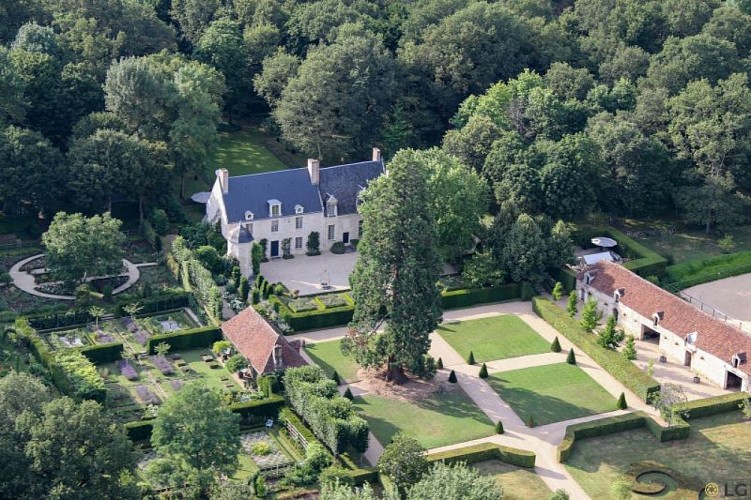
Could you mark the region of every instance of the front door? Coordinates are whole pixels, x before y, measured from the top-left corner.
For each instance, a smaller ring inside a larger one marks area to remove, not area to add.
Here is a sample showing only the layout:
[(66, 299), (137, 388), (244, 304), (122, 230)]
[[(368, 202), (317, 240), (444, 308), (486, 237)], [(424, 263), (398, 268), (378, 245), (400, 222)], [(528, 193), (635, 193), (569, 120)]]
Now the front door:
[(342, 237), (342, 241), (345, 245), (349, 243), (349, 232), (343, 232)]
[(689, 367), (691, 366), (692, 358), (692, 353), (688, 351), (685, 352), (684, 362), (684, 366), (688, 366)]
[(270, 254), (271, 258), (278, 257), (279, 257), (279, 241), (277, 240), (275, 241), (271, 241)]

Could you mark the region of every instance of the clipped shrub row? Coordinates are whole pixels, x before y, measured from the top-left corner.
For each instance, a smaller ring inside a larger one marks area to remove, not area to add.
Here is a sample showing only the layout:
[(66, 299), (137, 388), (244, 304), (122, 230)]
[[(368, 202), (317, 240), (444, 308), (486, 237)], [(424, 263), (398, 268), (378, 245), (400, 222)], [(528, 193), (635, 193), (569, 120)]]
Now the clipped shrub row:
[(78, 350), (70, 350), (55, 354), (49, 366), (52, 378), (56, 386), (62, 393), (78, 400), (85, 399), (91, 399), (102, 403), (106, 402), (106, 392), (104, 382), (95, 365)]
[(350, 446), (363, 453), (368, 447), (368, 426), (364, 419), (358, 416), (351, 401), (339, 395), (336, 382), (328, 378), (318, 366), (306, 366), (298, 368), (289, 368), (284, 375), (284, 386), (291, 406), (309, 426), (318, 439), (336, 455), (342, 453)]
[(122, 309), (135, 302), (137, 302), (141, 308), (138, 315), (151, 314), (190, 306), (190, 293), (186, 291), (174, 289), (172, 290), (165, 290), (154, 294), (148, 297), (135, 299), (127, 297), (118, 300), (115, 312), (116, 317), (128, 316), (128, 313)]
[(479, 304), (509, 300), (522, 298), (521, 284), (516, 283), (502, 285), (497, 287), (487, 288), (459, 289), (441, 293), (441, 301), (443, 309), (450, 309), (467, 307)]
[(115, 343), (102, 344), (80, 348), (80, 352), (90, 360), (93, 364), (102, 364), (115, 361), (121, 359), (121, 354), (123, 350), (123, 342), (113, 342)]
[(93, 320), (93, 317), (85, 310), (74, 310), (69, 311), (54, 313), (39, 315), (27, 316), (29, 323), (35, 330), (45, 330), (85, 324)]
[(220, 323), (222, 315), (222, 293), (215, 283), (211, 272), (201, 262), (196, 256), (195, 252), (187, 247), (183, 238), (178, 236), (172, 243), (171, 253), (175, 262), (179, 264), (180, 276), (184, 288), (191, 291), (196, 299), (202, 306), (214, 323)]
[(564, 463), (569, 457), (573, 450), (573, 446), (577, 439), (582, 439), (596, 437), (645, 427), (647, 419), (656, 423), (644, 414), (640, 412), (615, 416), (589, 422), (580, 423), (567, 426), (565, 437), (558, 447), (558, 452), (557, 456), (560, 463)]
[(172, 351), (177, 351), (190, 349), (200, 347), (206, 347), (211, 345), (215, 342), (221, 340), (222, 336), (220, 328), (213, 326), (184, 330), (173, 333), (152, 336), (148, 340), (146, 346), (148, 354), (156, 354), (156, 346), (163, 342), (169, 344)]
[(447, 464), (452, 464), (458, 462), (463, 462), (470, 464), (495, 459), (510, 464), (522, 467), (533, 468), (535, 464), (536, 454), (531, 451), (523, 450), (490, 443), (480, 443), (482, 444), (473, 445), (437, 453), (429, 454), (427, 458), (431, 462), (436, 462), (441, 461)]
[(679, 417), (678, 417), (670, 427), (664, 427), (652, 418), (646, 418), (645, 421), (646, 426), (651, 433), (656, 437), (659, 442), (665, 442), (684, 439), (688, 438), (690, 430), (690, 426), (686, 421)]
[(599, 236), (606, 236), (615, 239), (618, 244), (614, 251), (628, 260), (624, 266), (642, 277), (653, 276), (661, 277), (666, 273), (667, 259), (637, 242), (616, 229), (608, 226), (600, 227), (586, 227), (578, 229), (573, 235), (575, 244), (584, 247), (592, 247), (591, 238)]
[(730, 277), (751, 272), (751, 251), (747, 251), (703, 259), (692, 260), (671, 266), (667, 268), (664, 282), (677, 289), (683, 289), (707, 282)]
[(279, 419), (286, 424), (288, 423), (297, 430), (297, 431), (308, 444), (313, 443), (320, 443), (316, 436), (313, 433), (289, 407), (283, 407), (279, 413)]
[(741, 402), (750, 398), (749, 394), (745, 392), (736, 392), (698, 400), (690, 401), (679, 406), (678, 410), (686, 420), (705, 417), (739, 410), (739, 406)]
[(645, 401), (651, 401), (651, 394), (659, 392), (660, 388), (659, 383), (640, 369), (618, 352), (601, 347), (597, 342), (596, 336), (583, 330), (578, 322), (552, 302), (535, 296), (532, 300), (534, 312), (588, 355), (605, 370)]
[[(276, 418), (279, 410), (284, 408), (284, 400), (281, 396), (275, 395), (269, 398), (241, 403), (236, 403), (229, 406), (230, 410), (246, 418), (251, 417)], [(124, 425), (129, 439), (134, 442), (143, 441), (148, 441), (151, 436), (153, 428), (153, 419), (144, 420), (129, 422)]]
[[(272, 301), (279, 304), (279, 313), (281, 317), (293, 330), (298, 331), (327, 328), (345, 325), (351, 322), (355, 307), (351, 304), (343, 306), (296, 312), (291, 309), (285, 304), (277, 299), (272, 299)], [(469, 307), (475, 305), (523, 298), (523, 284), (513, 283), (497, 287), (487, 288), (459, 289), (441, 293), (442, 309), (450, 309)], [(527, 297), (531, 296), (531, 292)]]

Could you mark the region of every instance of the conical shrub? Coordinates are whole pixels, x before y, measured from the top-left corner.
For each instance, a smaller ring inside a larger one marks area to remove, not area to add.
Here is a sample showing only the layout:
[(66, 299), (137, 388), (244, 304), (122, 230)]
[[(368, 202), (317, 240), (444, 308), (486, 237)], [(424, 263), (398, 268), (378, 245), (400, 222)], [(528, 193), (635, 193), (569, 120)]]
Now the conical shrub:
[(557, 353), (562, 351), (559, 340), (557, 336), (556, 336), (550, 346), (551, 353), (552, 352)]
[(480, 378), (484, 379), (488, 377), (488, 372), (487, 367), (485, 363), (483, 363), (479, 372), (479, 378)]
[(576, 365), (576, 358), (574, 353), (574, 349), (572, 348), (569, 352), (567, 357), (566, 362), (571, 365)]
[(475, 364), (475, 359), (473, 353), (473, 351), (470, 351), (467, 361), (468, 364), (473, 365)]
[(332, 374), (331, 379), (335, 381), (337, 385), (341, 385), (341, 380), (337, 371), (335, 369), (334, 372)]
[(503, 422), (499, 420), (496, 424), (495, 429), (496, 433), (499, 434), (503, 434), (504, 432), (504, 428), (502, 423)]
[(454, 370), (452, 370), (449, 376), (448, 381), (451, 383), (457, 383), (457, 378)]
[(527, 423), (526, 422), (527, 427), (531, 428), (535, 427), (536, 424), (535, 423), (534, 417), (531, 415), (528, 416)]
[(444, 366), (443, 365), (442, 358), (439, 357), (436, 363), (436, 369), (443, 369)]
[(619, 397), (616, 405), (618, 410), (624, 410), (627, 408), (627, 404), (625, 396), (625, 393), (622, 392)]
[(349, 387), (348, 386), (343, 395), (343, 397), (351, 401), (355, 398), (354, 397)]

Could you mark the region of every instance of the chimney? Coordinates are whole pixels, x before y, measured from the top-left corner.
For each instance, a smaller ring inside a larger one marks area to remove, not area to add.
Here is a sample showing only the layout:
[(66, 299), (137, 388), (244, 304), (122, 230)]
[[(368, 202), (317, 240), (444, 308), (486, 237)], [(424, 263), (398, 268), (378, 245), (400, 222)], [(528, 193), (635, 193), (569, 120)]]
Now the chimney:
[(308, 159), (308, 170), (311, 182), (314, 186), (319, 184), (319, 180), (320, 166), (319, 160), (315, 159)]
[(220, 184), (223, 194), (228, 194), (228, 170), (224, 168), (221, 169), (216, 169), (215, 173)]
[(381, 152), (379, 148), (375, 148), (375, 146), (372, 150), (372, 161), (376, 162), (377, 161), (381, 161), (382, 157), (381, 156)]
[(273, 357), (275, 369), (280, 370), (284, 368), (283, 363), (282, 346), (278, 344), (274, 346)]

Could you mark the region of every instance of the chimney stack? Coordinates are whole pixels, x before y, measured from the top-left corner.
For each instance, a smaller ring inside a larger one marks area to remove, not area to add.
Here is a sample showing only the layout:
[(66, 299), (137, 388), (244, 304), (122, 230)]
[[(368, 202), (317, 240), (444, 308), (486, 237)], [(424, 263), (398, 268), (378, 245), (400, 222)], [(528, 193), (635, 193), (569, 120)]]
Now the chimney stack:
[(219, 181), (223, 194), (228, 194), (228, 170), (224, 168), (215, 170), (216, 177)]
[(279, 370), (284, 368), (283, 363), (282, 346), (278, 344), (274, 346), (273, 354), (273, 358), (275, 369)]
[(382, 157), (381, 156), (381, 152), (379, 148), (375, 148), (375, 146), (372, 150), (372, 161), (376, 162), (377, 161), (381, 161)]
[(320, 169), (320, 165), (319, 160), (315, 159), (308, 159), (308, 165), (307, 165), (310, 178), (311, 184), (316, 185), (320, 184), (319, 183)]

